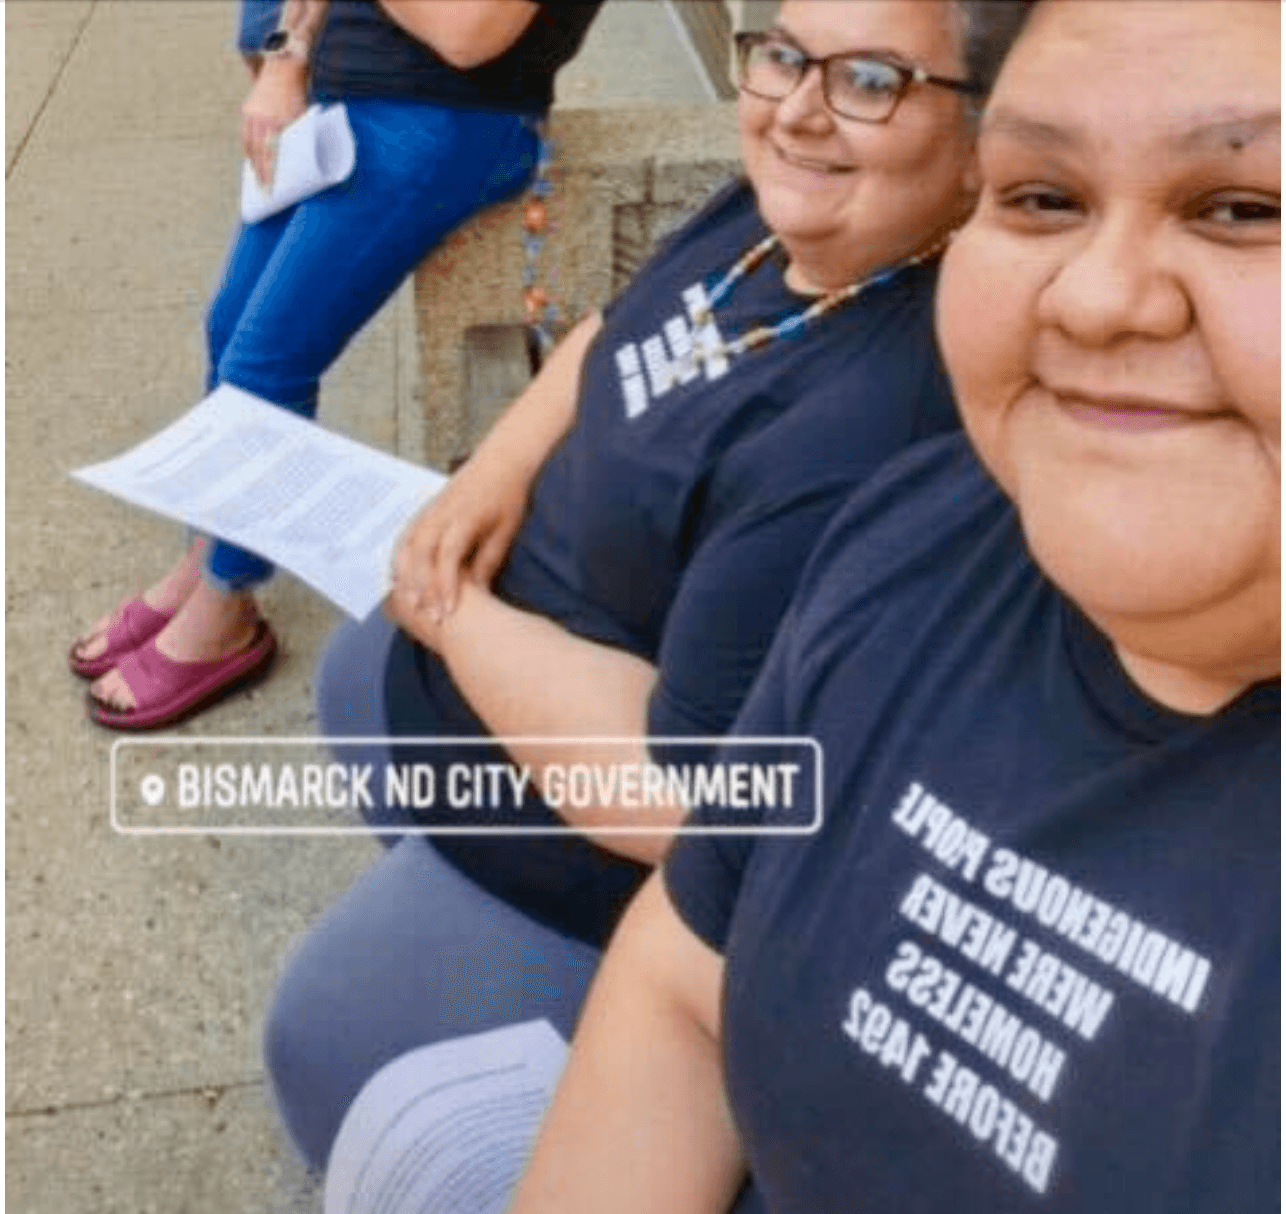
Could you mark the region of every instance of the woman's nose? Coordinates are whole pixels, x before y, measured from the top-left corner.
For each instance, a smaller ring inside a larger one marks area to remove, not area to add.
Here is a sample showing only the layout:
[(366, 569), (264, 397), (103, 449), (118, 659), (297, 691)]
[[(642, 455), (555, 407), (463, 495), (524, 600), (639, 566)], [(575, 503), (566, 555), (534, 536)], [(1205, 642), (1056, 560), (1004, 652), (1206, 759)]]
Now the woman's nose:
[(777, 104), (775, 119), (778, 125), (788, 129), (800, 129), (829, 130), (833, 125), (833, 120), (825, 99), (823, 70), (820, 64), (810, 64), (804, 74), (790, 93)]
[(1142, 336), (1161, 339), (1182, 335), (1192, 321), (1192, 305), (1181, 280), (1166, 258), (1164, 235), (1122, 216), (1105, 216), (1087, 225), (1044, 289), (1037, 308), (1041, 321), (1057, 327), (1084, 345), (1104, 346), (1123, 336)]

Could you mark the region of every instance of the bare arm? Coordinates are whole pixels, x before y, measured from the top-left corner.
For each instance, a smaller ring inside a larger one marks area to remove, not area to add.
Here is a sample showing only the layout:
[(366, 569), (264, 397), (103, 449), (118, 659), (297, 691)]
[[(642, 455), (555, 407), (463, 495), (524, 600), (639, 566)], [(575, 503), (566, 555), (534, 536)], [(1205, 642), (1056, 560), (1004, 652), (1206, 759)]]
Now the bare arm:
[(310, 47), (325, 20), (330, 0), (285, 0), (279, 21), (279, 28), (292, 32)]
[(517, 41), (538, 11), (539, 5), (531, 0), (379, 0), (381, 7), (392, 20), (454, 67), (465, 70), (478, 66), (499, 56)]
[[(464, 465), (410, 527), (394, 559), (394, 590), (386, 604), (388, 615), (423, 644), (440, 655), (470, 706), (497, 737), (617, 737), (634, 739), (619, 746), (513, 746), (513, 759), (538, 769), (545, 763), (639, 764), (646, 760), (647, 704), (657, 672), (643, 659), (570, 633), (549, 619), (502, 603), (485, 589), (502, 563), (521, 524), (532, 480), (574, 419), (585, 355), (603, 323), (597, 312), (576, 326)], [(577, 827), (677, 824), (681, 808), (643, 810), (635, 817), (611, 807), (567, 810), (566, 820)], [(631, 858), (655, 864), (669, 843), (667, 835), (599, 835), (598, 843)]]
[(310, 50), (325, 19), (330, 0), (285, 0), (278, 27), (290, 33), (291, 40), (285, 53), (264, 56), (256, 73), (251, 91), (241, 109), (243, 150), (263, 186), (269, 189), (275, 174), (276, 144), (282, 130), (301, 115), (306, 108)]
[(724, 1214), (731, 1204), (745, 1170), (725, 1094), (719, 1049), (722, 960), (686, 927), (671, 906), (658, 876), (653, 877), (630, 907), (595, 980), (566, 1068), (511, 1214), (655, 1214)]
[[(639, 765), (646, 762), (646, 708), (656, 674), (653, 665), (622, 650), (578, 637), (545, 617), (510, 606), (470, 581), (462, 585), (457, 610), (444, 617), (416, 608), (396, 591), (387, 606), (391, 618), (442, 657), (461, 693), (492, 733), (499, 737), (620, 738), (627, 741), (609, 745), (573, 741), (535, 745), (509, 744), (514, 762), (531, 765), (539, 781), (544, 764)], [(611, 851), (648, 863), (657, 863), (669, 844), (669, 834), (655, 829), (677, 825), (682, 815), (682, 806), (622, 808), (617, 802), (598, 806), (561, 806), (558, 813)], [(632, 835), (595, 833), (595, 827), (647, 825), (654, 833)]]
[[(538, 770), (545, 763), (639, 764), (645, 761), (646, 710), (656, 673), (650, 664), (623, 651), (578, 637), (542, 616), (510, 607), (485, 590), (506, 555), (523, 518), (532, 479), (574, 420), (582, 364), (602, 321), (597, 312), (583, 320), (560, 344), (539, 375), (496, 424), (475, 453), (409, 528), (394, 559), (394, 589), (385, 606), (390, 617), (443, 659), (466, 700), (495, 736), (618, 737), (634, 740), (609, 749), (605, 746), (513, 747), (513, 758)], [(632, 816), (610, 806), (566, 811), (567, 821), (582, 828), (642, 822), (651, 827), (678, 824), (682, 808), (649, 809)], [(632, 858), (655, 864), (669, 843), (667, 834), (599, 836), (599, 844)]]

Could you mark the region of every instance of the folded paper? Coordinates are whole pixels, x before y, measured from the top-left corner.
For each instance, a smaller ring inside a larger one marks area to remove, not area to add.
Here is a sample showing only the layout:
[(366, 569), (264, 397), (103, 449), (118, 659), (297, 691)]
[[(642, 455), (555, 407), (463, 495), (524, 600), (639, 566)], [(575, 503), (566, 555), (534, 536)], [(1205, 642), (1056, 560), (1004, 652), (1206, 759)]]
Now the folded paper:
[(298, 119), (282, 131), (277, 149), (276, 167), (271, 189), (265, 191), (248, 160), (243, 165), (241, 197), (241, 216), (246, 223), (254, 223), (343, 181), (353, 172), (356, 156), (355, 143), (344, 105), (313, 105)]

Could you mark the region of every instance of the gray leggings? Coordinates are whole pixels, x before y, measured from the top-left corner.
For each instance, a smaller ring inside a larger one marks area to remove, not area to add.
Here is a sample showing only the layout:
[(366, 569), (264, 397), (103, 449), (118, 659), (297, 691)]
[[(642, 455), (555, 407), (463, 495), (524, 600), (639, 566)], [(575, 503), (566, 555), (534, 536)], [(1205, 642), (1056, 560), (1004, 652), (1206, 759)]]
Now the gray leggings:
[[(335, 903), (305, 937), (288, 962), (274, 995), (265, 1030), (266, 1064), (282, 1120), (311, 1170), (323, 1170), (344, 1114), (366, 1081), (381, 1067), (403, 1053), (437, 1041), (545, 1017), (569, 1040), (600, 956), (595, 948), (546, 928), (474, 884), (443, 859), (422, 836), (402, 838)], [(379, 612), (361, 624), (346, 622), (331, 637), (319, 667), (317, 689), (319, 725), (327, 736), (386, 736), (382, 689), (384, 665), (395, 631)], [(734, 1214), (751, 1214), (761, 1208), (752, 1190), (746, 1191)], [(382, 764), (387, 753), (375, 750), (360, 759)]]
[[(266, 1063), (282, 1119), (309, 1167), (323, 1169), (342, 1117), (362, 1086), (380, 1067), (405, 1052), (433, 1042), (535, 1018), (546, 1018), (569, 1039), (599, 957), (597, 950), (545, 928), (463, 877), (419, 835), (403, 838), (352, 886), (307, 934), (287, 964), (274, 995), (266, 1026)], [(362, 624), (345, 623), (332, 635), (319, 669), (317, 691), (319, 724), (326, 735), (386, 736), (382, 697), (383, 662), (395, 632), (378, 612)], [(360, 760), (383, 764), (385, 753), (374, 751)]]
[(323, 1169), (343, 1116), (365, 1082), (383, 1065), (410, 1050), (437, 1041), (536, 1018), (546, 1018), (569, 1040), (599, 957), (595, 950), (543, 927), (469, 882), (420, 838), (406, 838), (375, 863), (308, 933), (288, 964), (274, 996), (266, 1028), (266, 1062), (282, 1119), (311, 1169)]

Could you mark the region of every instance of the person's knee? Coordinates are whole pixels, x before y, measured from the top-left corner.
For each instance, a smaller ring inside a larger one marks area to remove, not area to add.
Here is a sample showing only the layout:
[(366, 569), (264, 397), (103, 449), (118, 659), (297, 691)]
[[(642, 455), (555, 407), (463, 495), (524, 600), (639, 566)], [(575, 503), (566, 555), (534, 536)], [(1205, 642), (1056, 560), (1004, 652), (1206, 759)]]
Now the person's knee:
[(204, 325), (209, 367), (211, 379), (218, 382), (220, 364), (223, 359), (235, 328), (238, 314), (226, 299), (226, 291), (220, 291), (212, 300), (206, 312)]
[(345, 1088), (343, 1067), (337, 1065), (338, 1046), (351, 1031), (342, 1012), (328, 996), (326, 984), (314, 981), (316, 974), (302, 954), (290, 962), (273, 996), (264, 1025), (263, 1056), (271, 1094), (285, 1128), (311, 1170), (323, 1170), (344, 1113), (354, 1093)]
[(346, 620), (334, 629), (327, 639), (316, 668), (314, 697), (318, 721), (325, 736), (383, 735), (387, 733), (383, 718), (383, 674), (395, 632), (393, 624), (377, 609), (363, 621)]
[(263, 1044), (264, 1060), (272, 1096), (287, 1131), (310, 1168), (319, 1171), (325, 1167), (326, 1151), (310, 1131), (310, 1113), (314, 1116), (318, 1104), (317, 1093), (326, 1075), (326, 1056), (312, 1024), (317, 1005), (298, 997), (288, 972), (275, 994), (265, 1024)]

